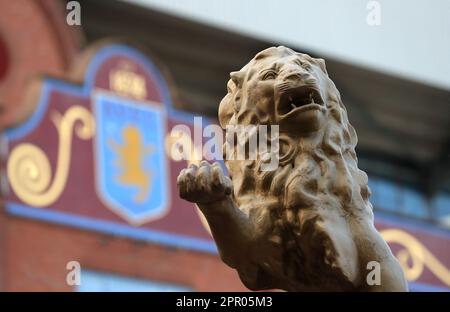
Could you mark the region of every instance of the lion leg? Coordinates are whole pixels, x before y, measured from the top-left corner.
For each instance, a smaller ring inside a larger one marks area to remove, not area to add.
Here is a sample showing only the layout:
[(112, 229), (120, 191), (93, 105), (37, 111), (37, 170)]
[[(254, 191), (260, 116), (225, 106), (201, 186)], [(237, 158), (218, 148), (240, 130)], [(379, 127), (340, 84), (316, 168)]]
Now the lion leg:
[(202, 161), (199, 167), (192, 164), (187, 168), (182, 170), (177, 180), (180, 196), (183, 199), (196, 203), (206, 218), (218, 247), (219, 253), (223, 261), (231, 267), (236, 268), (241, 266), (243, 262), (248, 261), (254, 228), (252, 223), (246, 214), (239, 209), (232, 199), (232, 184), (230, 179), (224, 175), (220, 166), (217, 162), (212, 165), (205, 161)]
[[(388, 245), (374, 226), (372, 222), (353, 224), (353, 232), (359, 237), (355, 241), (358, 249), (362, 275), (365, 277), (361, 286), (361, 290), (373, 292), (387, 291), (394, 292), (408, 292), (408, 285), (403, 271), (398, 261), (394, 256)], [(367, 264), (375, 260), (380, 266), (380, 270), (381, 278), (378, 284), (369, 285), (367, 278), (368, 271)]]

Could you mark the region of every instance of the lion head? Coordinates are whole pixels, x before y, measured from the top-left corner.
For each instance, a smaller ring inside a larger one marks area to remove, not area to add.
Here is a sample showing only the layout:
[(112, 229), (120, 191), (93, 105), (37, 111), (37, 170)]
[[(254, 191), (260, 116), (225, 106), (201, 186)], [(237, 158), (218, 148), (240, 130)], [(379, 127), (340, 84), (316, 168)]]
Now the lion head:
[[(282, 246), (284, 252), (277, 261), (293, 263), (285, 267), (292, 268), (293, 279), (302, 280), (306, 284), (313, 281), (317, 282), (317, 276), (322, 276), (331, 284), (329, 276), (336, 276), (336, 269), (347, 281), (356, 278), (357, 263), (341, 260), (344, 253), (348, 259), (357, 259), (357, 248), (351, 239), (339, 240), (343, 237), (353, 237), (352, 220), (364, 219), (373, 224), (372, 206), (369, 201), (368, 175), (358, 169), (355, 149), (357, 138), (354, 128), (350, 124), (340, 94), (327, 73), (324, 61), (281, 46), (266, 49), (258, 54), (239, 71), (232, 72), (227, 86), (228, 92), (221, 102), (219, 109), (219, 120), (222, 128), (231, 125), (279, 125), (279, 131), (279, 167), (272, 171), (261, 171), (260, 166), (263, 160), (260, 156), (255, 160), (225, 160), (234, 188), (234, 197), (242, 209), (247, 211), (250, 217), (256, 220), (269, 241)], [(314, 251), (315, 257), (301, 256), (307, 251)], [(316, 245), (310, 245), (313, 239), (317, 240)], [(224, 146), (225, 153), (230, 147)], [(317, 269), (324, 270), (318, 275)]]

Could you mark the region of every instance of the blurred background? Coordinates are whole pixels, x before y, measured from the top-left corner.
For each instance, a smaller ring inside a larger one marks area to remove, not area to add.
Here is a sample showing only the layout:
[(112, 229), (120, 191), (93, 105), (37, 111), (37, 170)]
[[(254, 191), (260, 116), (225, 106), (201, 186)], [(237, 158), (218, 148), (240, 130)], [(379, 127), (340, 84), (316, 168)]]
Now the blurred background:
[[(51, 207), (29, 204), (23, 209), (16, 208), (20, 197), (11, 185), (7, 162), (15, 145), (11, 129), (22, 128), (44, 106), (42, 81), (52, 76), (54, 80), (84, 82), (76, 72), (83, 72), (83, 64), (89, 61), (98, 42), (105, 44), (118, 42), (137, 50), (158, 67), (170, 89), (173, 109), (185, 116), (204, 116), (214, 120), (231, 71), (238, 70), (261, 49), (280, 44), (326, 60), (328, 72), (340, 92), (351, 122), (357, 131), (359, 142), (357, 148), (360, 168), (368, 173), (377, 225), (403, 266), (412, 291), (450, 291), (450, 1), (366, 1), (362, 0), (280, 1), (259, 0), (251, 1), (90, 0), (82, 1), (44, 0), (0, 0), (0, 125), (3, 134), (0, 147), (2, 163), (0, 229), (0, 291), (104, 291), (127, 290), (157, 291), (190, 290), (194, 291), (245, 290), (236, 273), (222, 264), (193, 206), (183, 207), (193, 212), (187, 217), (173, 215), (160, 226), (149, 223), (137, 225), (122, 219), (123, 227), (87, 226), (91, 221), (106, 222), (98, 211), (107, 208), (84, 200), (78, 204), (93, 208), (76, 221), (64, 217), (74, 214), (80, 196), (58, 201)], [(93, 183), (95, 167), (87, 165), (76, 172), (80, 179), (67, 184), (66, 188), (82, 189), (82, 183)], [(180, 210), (172, 184), (177, 171), (168, 175), (168, 211)], [(81, 282), (69, 283), (66, 277), (74, 269), (67, 263), (77, 261), (81, 267)], [(54, 128), (43, 127), (20, 142), (33, 142), (54, 132)], [(80, 8), (80, 25), (69, 23), (74, 1)], [(72, 163), (82, 162), (77, 156), (93, 152), (74, 145)], [(45, 143), (52, 147), (42, 151), (57, 154), (58, 140)], [(50, 212), (65, 210), (66, 205), (74, 208), (60, 219)], [(50, 156), (52, 172), (56, 171), (56, 156)], [(180, 227), (189, 228), (189, 233), (181, 233)], [(169, 166), (172, 171), (186, 164)], [(119, 221), (104, 217), (117, 226)], [(169, 109), (167, 119), (173, 118)]]

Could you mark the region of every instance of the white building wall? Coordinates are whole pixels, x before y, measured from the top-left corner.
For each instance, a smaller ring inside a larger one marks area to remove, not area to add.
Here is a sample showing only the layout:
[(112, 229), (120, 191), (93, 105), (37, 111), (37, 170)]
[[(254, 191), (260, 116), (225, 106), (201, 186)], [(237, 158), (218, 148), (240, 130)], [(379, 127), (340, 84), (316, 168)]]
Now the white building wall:
[[(450, 89), (450, 0), (381, 0), (377, 1), (357, 0), (214, 0), (124, 0), (187, 18), (271, 41), (282, 43), (298, 49), (304, 48), (326, 58), (329, 57), (447, 89)], [(380, 25), (371, 26), (367, 22), (368, 14), (376, 14), (378, 3), (380, 8)]]

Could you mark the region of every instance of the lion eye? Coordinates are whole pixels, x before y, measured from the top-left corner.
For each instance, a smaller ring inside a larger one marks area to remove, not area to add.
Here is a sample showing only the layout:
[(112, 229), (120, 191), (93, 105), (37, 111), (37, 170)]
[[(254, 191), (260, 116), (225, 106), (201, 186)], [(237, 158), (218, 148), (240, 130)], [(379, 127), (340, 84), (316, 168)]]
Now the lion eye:
[(240, 94), (236, 94), (236, 97), (235, 95), (233, 104), (235, 112), (239, 112), (240, 110), (241, 103), (240, 102), (240, 98), (241, 100)]
[(312, 66), (308, 63), (302, 63), (302, 65), (301, 65), (304, 69), (309, 70), (311, 70)]
[(263, 80), (268, 80), (277, 78), (276, 77), (276, 73), (273, 71), (267, 71), (262, 77)]

